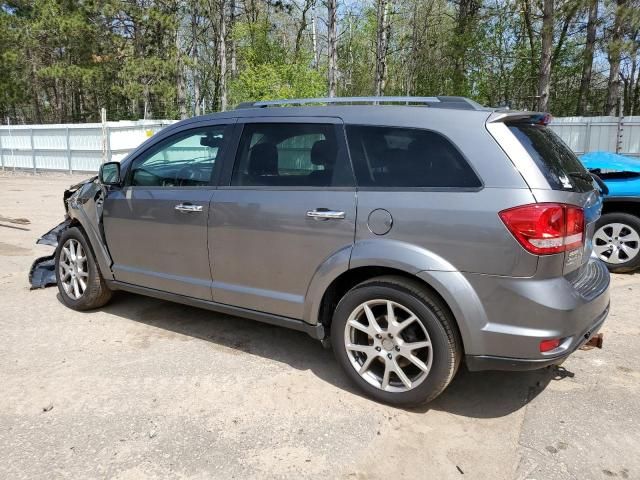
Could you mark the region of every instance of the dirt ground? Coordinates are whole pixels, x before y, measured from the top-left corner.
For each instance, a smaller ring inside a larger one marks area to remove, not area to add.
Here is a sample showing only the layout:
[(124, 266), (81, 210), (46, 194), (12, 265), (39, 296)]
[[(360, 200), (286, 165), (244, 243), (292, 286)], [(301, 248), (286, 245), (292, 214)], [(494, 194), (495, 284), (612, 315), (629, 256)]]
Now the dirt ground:
[(119, 294), (108, 307), (88, 313), (75, 312), (61, 305), (56, 287), (30, 292), (26, 275), (34, 258), (50, 253), (51, 247), (35, 245), (36, 238), (63, 219), (62, 190), (84, 176), (18, 174), (7, 172), (0, 174), (0, 478), (119, 478), (124, 479), (171, 478), (516, 479), (553, 479), (640, 478), (640, 274), (613, 277), (611, 314), (604, 327), (604, 350), (579, 351), (559, 368), (527, 373), (469, 373), (462, 370), (445, 393), (426, 408), (410, 411), (383, 406), (359, 395), (346, 380), (329, 352), (304, 334), (131, 294)]

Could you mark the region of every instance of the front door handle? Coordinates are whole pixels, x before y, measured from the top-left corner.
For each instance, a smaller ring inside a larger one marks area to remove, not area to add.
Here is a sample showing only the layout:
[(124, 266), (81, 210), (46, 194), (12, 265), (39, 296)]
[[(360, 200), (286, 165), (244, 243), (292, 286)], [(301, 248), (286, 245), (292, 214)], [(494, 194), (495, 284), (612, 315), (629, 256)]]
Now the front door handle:
[(323, 208), (317, 208), (319, 209), (311, 210), (306, 212), (306, 216), (310, 218), (318, 219), (322, 220), (335, 219), (345, 219), (345, 211), (338, 211), (330, 210)]
[(184, 204), (179, 204), (174, 207), (175, 210), (182, 212), (191, 213), (195, 213), (202, 212), (203, 210), (203, 206), (201, 205), (197, 205), (186, 203), (182, 203)]

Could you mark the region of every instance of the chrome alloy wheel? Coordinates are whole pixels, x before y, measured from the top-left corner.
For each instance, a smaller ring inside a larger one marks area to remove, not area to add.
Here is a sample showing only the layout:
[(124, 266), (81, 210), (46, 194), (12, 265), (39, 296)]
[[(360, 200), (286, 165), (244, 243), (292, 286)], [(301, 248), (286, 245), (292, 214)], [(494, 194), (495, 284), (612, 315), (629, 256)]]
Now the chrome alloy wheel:
[(593, 239), (593, 249), (601, 260), (610, 264), (620, 264), (628, 262), (634, 259), (640, 252), (640, 235), (635, 229), (628, 225), (621, 223), (612, 223), (601, 226), (596, 232)]
[(417, 316), (405, 306), (389, 300), (376, 299), (362, 303), (350, 315), (345, 326), (344, 339), (346, 351), (352, 366), (364, 380), (373, 386), (388, 392), (403, 392), (411, 390), (421, 384), (429, 374), (433, 359), (433, 350), (429, 335)]
[(82, 246), (78, 240), (71, 238), (65, 242), (60, 253), (59, 266), (59, 270), (58, 274), (65, 292), (71, 299), (77, 300), (83, 295), (87, 288), (88, 278), (88, 273), (87, 258)]

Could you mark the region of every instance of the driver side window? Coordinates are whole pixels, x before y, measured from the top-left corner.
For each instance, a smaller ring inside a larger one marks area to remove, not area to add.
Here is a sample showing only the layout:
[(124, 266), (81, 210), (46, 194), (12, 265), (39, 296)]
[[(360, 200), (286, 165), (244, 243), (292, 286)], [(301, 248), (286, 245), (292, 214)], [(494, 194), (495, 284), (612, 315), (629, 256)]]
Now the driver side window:
[(217, 158), (220, 158), (227, 126), (217, 125), (183, 132), (167, 139), (155, 147), (149, 152), (134, 160), (127, 179), (127, 184), (131, 186), (185, 187), (210, 186)]

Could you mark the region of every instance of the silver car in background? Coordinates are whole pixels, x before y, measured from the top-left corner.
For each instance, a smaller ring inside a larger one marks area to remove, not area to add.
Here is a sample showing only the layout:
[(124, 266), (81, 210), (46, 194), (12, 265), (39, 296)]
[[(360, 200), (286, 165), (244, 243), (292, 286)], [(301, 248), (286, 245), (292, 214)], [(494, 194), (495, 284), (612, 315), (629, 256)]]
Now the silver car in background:
[(54, 230), (57, 241), (55, 271), (62, 300), (71, 308), (82, 310), (105, 306), (114, 290), (125, 290), (300, 330), (332, 346), (343, 371), (366, 393), (379, 401), (406, 406), (431, 401), (447, 387), (462, 362), (471, 370), (501, 369), (514, 370), (535, 369), (559, 363), (598, 332), (609, 311), (609, 274), (603, 263), (592, 256), (591, 238), (603, 203), (591, 176), (562, 141), (547, 128), (547, 114), (491, 110), (460, 97), (383, 97), (293, 100), (247, 104), (235, 110), (177, 122), (145, 142), (120, 163), (103, 164), (98, 177), (64, 194), (68, 218)]

